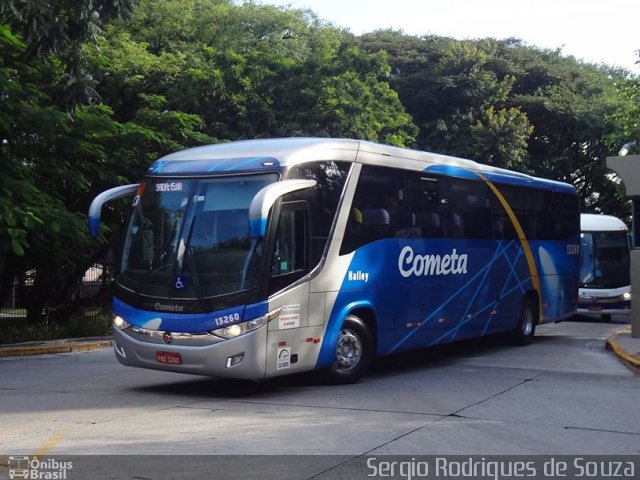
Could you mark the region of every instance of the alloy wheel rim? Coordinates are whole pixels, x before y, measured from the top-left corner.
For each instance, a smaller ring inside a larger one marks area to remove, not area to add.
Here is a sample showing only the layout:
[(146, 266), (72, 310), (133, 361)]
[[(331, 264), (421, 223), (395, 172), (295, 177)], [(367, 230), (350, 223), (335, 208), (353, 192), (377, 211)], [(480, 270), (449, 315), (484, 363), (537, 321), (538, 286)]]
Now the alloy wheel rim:
[(336, 367), (341, 370), (350, 370), (356, 367), (362, 357), (362, 343), (359, 337), (352, 331), (343, 329), (340, 333), (336, 349)]

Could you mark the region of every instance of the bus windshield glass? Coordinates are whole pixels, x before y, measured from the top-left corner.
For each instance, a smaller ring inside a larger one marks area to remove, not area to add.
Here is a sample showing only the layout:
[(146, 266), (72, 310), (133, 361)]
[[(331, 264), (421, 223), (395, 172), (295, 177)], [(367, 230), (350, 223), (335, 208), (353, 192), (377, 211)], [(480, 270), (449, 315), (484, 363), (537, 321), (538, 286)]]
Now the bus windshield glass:
[(278, 174), (267, 174), (227, 177), (192, 179), (173, 178), (151, 179), (143, 183), (133, 203), (133, 211), (125, 236), (118, 281), (121, 286), (139, 294), (156, 298), (201, 299), (251, 290), (256, 287), (259, 275), (261, 245), (250, 239), (248, 212), (252, 199), (259, 190), (278, 179)]
[(629, 266), (630, 256), (628, 239), (626, 231), (617, 232), (585, 232), (581, 233), (582, 241), (582, 255), (580, 277), (580, 286), (596, 288), (617, 288), (630, 284), (630, 277)]

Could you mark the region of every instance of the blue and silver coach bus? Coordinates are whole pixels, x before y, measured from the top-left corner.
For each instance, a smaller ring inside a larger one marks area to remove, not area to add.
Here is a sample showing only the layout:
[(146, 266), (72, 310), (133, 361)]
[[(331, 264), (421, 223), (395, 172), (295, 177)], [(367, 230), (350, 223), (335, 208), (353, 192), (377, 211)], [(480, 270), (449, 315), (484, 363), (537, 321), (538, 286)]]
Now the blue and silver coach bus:
[(599, 314), (604, 321), (610, 321), (612, 314), (622, 314), (629, 315), (631, 311), (630, 252), (631, 244), (626, 224), (619, 218), (607, 215), (587, 214), (581, 214), (581, 253), (579, 289), (578, 314)]
[(557, 321), (576, 313), (580, 244), (578, 196), (573, 186), (483, 165), (463, 159), (347, 139), (292, 138), (233, 142), (190, 149), (169, 155), (152, 164), (141, 184), (116, 187), (97, 196), (89, 211), (91, 230), (97, 232), (102, 204), (112, 199), (133, 195), (131, 213), (121, 249), (113, 303), (115, 355), (123, 365), (211, 376), (258, 379), (320, 368), (330, 381), (346, 384), (361, 377), (375, 356), (508, 331), (516, 344), (529, 344), (540, 322)]

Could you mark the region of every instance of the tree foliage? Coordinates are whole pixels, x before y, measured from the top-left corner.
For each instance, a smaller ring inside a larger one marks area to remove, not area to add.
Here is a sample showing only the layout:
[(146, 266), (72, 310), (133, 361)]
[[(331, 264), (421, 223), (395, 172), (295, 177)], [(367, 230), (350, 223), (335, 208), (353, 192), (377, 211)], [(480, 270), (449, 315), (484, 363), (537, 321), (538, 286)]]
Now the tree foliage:
[[(59, 40), (43, 47), (47, 32), (28, 37), (29, 43), (18, 33), (17, 20), (30, 21), (38, 28), (40, 19), (21, 11), (22, 16), (3, 17), (0, 26), (0, 95), (2, 102), (0, 113), (0, 146), (3, 174), (0, 178), (0, 301), (10, 292), (13, 279), (30, 271), (35, 273), (29, 301), (28, 318), (37, 319), (45, 308), (57, 308), (64, 311), (70, 302), (75, 284), (103, 247), (90, 242), (87, 234), (85, 213), (92, 197), (103, 189), (143, 173), (142, 161), (148, 161), (160, 154), (182, 147), (182, 142), (193, 137), (194, 143), (209, 138), (195, 130), (202, 126), (201, 120), (185, 113), (166, 112), (162, 102), (151, 101), (142, 105), (136, 117), (129, 122), (118, 122), (114, 117), (112, 108), (102, 103), (86, 103), (66, 102), (58, 96), (70, 76), (64, 56), (56, 53), (62, 46), (60, 38), (73, 43), (90, 39), (87, 29), (85, 38), (77, 32), (67, 32), (66, 37), (56, 30), (54, 37)], [(96, 2), (88, 2), (98, 11)], [(42, 7), (37, 1), (34, 8)], [(72, 22), (67, 28), (75, 28)]]
[(628, 74), (623, 71), (584, 63), (555, 51), (530, 47), (515, 39), (501, 40), (488, 39), (463, 41), (433, 36), (420, 38), (393, 31), (380, 31), (360, 37), (362, 48), (371, 52), (388, 51), (392, 72), (391, 85), (398, 93), (402, 102), (420, 129), (417, 139), (417, 148), (458, 155), (487, 163), (574, 184), (580, 193), (585, 210), (623, 215), (627, 208), (618, 193), (619, 187), (607, 174), (605, 158), (612, 148), (611, 132), (619, 131), (621, 121), (615, 121), (615, 113), (629, 107), (629, 101), (622, 97), (618, 85)]
[(140, 0), (129, 21), (119, 21), (110, 25), (104, 38), (93, 47), (92, 57), (100, 95), (114, 108), (117, 118), (126, 121), (136, 116), (143, 95), (153, 94), (165, 99), (170, 109), (198, 115), (204, 121), (206, 133), (213, 138), (228, 139), (303, 135), (356, 137), (402, 145), (412, 141), (415, 131), (410, 118), (387, 81), (389, 69), (385, 54), (367, 54), (359, 49), (352, 35), (323, 24), (312, 13), (247, 3), (238, 5), (225, 1), (199, 0), (177, 1), (167, 0)]

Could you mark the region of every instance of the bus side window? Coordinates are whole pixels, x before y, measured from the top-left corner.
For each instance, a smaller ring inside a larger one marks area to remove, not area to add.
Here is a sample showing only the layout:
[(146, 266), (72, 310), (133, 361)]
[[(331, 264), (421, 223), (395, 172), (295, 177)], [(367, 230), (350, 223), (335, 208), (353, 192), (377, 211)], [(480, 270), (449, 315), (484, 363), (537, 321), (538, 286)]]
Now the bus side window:
[(452, 218), (449, 236), (453, 236), (465, 238), (488, 239), (493, 237), (492, 209), (490, 203), (490, 193), (488, 188), (482, 181), (464, 179), (452, 177), (449, 181), (449, 190), (443, 208), (457, 216)]
[(364, 165), (361, 172), (350, 213), (349, 219), (340, 251), (341, 256), (351, 252), (360, 247), (378, 240), (400, 236), (399, 232), (405, 231), (408, 226), (405, 213), (404, 172), (393, 168)]
[(408, 175), (408, 181), (409, 201), (411, 213), (411, 225), (412, 229), (415, 233), (414, 237), (431, 238), (442, 238), (444, 234), (444, 224), (441, 209), (441, 203), (443, 197), (440, 191), (442, 180), (436, 177), (424, 175), (420, 173), (417, 173)]
[(315, 188), (294, 192), (285, 196), (285, 201), (304, 201), (308, 203), (310, 211), (309, 232), (310, 237), (309, 268), (312, 269), (319, 264), (327, 245), (345, 183), (351, 167), (351, 163), (343, 162), (322, 161), (301, 164), (293, 166), (289, 171), (286, 178), (294, 179), (312, 179), (317, 181)]

